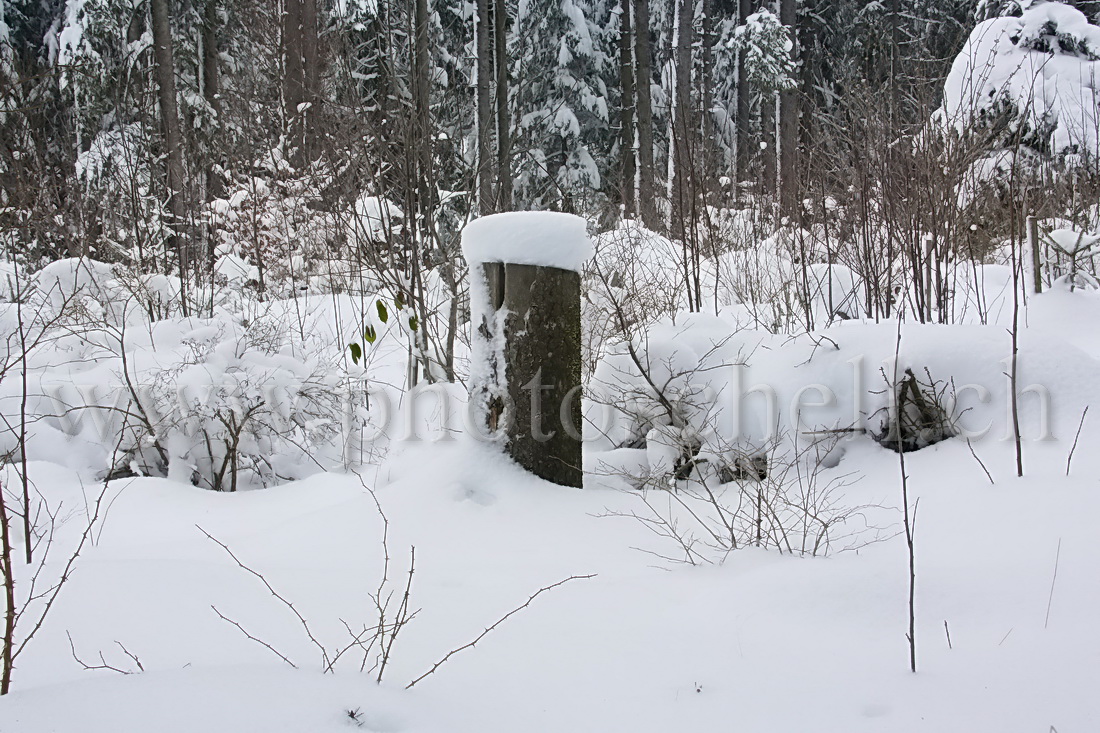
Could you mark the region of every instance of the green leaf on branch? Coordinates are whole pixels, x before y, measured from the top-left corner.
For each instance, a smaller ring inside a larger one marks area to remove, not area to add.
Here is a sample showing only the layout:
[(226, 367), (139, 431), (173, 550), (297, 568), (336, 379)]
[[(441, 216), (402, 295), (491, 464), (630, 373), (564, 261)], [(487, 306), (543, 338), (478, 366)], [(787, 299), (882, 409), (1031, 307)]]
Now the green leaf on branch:
[(377, 311), (378, 311), (379, 320), (384, 324), (388, 321), (388, 313), (386, 308), (383, 302), (380, 300), (376, 302)]
[(399, 291), (394, 298), (394, 305), (397, 310), (401, 310), (404, 306), (405, 303), (403, 294)]
[(377, 333), (374, 327), (368, 325), (365, 330), (363, 335), (364, 339), (368, 344), (372, 344), (376, 341), (377, 337)]
[(358, 343), (351, 343), (349, 346), (353, 363), (357, 365), (362, 357), (362, 349)]
[(410, 316), (409, 321), (409, 327), (411, 331), (415, 332), (418, 328), (418, 318), (415, 316)]

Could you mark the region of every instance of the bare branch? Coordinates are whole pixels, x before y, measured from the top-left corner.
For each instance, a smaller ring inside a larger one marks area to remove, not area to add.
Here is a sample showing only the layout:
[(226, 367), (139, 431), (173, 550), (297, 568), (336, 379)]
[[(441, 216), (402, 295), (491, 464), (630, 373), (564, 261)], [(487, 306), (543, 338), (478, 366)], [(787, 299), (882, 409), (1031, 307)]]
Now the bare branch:
[(572, 576), (551, 585), (543, 587), (534, 593), (525, 603), (506, 614), (470, 642), (454, 649), (437, 662), (426, 672), (409, 683), (405, 689), (410, 689), (425, 678), (429, 676), (452, 657), (460, 652), (473, 647), (510, 617), (528, 607), (537, 597), (543, 593), (575, 580), (590, 579), (596, 577), (596, 573), (587, 575)]

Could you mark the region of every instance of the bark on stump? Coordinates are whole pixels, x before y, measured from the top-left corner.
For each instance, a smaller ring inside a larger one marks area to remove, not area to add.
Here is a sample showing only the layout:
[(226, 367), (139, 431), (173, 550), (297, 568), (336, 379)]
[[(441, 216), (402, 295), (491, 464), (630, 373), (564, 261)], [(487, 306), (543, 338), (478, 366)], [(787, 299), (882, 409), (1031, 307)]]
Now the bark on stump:
[(504, 310), (504, 357), (508, 405), (490, 405), (489, 427), (494, 428), (505, 417), (506, 451), (522, 467), (541, 478), (563, 486), (582, 487), (580, 275), (575, 271), (550, 267), (505, 263), (486, 263), (482, 266), (488, 286), (490, 305), (494, 313)]

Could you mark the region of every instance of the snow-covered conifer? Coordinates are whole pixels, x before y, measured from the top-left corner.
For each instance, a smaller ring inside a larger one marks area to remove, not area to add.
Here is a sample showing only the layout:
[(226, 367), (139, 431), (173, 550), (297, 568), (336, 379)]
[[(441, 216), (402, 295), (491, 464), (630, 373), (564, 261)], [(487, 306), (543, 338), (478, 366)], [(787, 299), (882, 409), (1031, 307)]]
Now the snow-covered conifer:
[(519, 5), (512, 55), (515, 60), (515, 97), (518, 161), (517, 198), (535, 208), (577, 210), (603, 184), (600, 147), (608, 143), (608, 93), (605, 77), (612, 67), (606, 49), (602, 16), (607, 10), (598, 0), (527, 0)]

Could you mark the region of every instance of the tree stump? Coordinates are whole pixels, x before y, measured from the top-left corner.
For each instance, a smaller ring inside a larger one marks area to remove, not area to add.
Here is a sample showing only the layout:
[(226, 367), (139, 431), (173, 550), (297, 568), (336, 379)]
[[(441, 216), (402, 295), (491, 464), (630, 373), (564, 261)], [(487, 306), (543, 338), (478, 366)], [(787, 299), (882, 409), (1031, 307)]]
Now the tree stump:
[[(522, 467), (541, 478), (563, 486), (582, 486), (580, 280), (578, 254), (591, 254), (583, 221), (571, 215), (534, 212), (496, 215), (473, 222), (463, 234), (464, 247), (471, 270), (471, 302), (477, 327), (473, 370), (475, 417), (503, 444), (506, 452)], [(505, 246), (477, 246), (477, 236), (507, 236), (512, 233), (523, 245), (514, 251)], [(567, 257), (555, 249), (555, 233), (567, 239)], [(492, 226), (490, 221), (504, 217), (507, 227)], [(535, 242), (545, 239), (548, 249), (534, 248)], [(488, 222), (479, 235), (477, 222)], [(539, 261), (567, 265), (563, 267), (550, 266)]]

